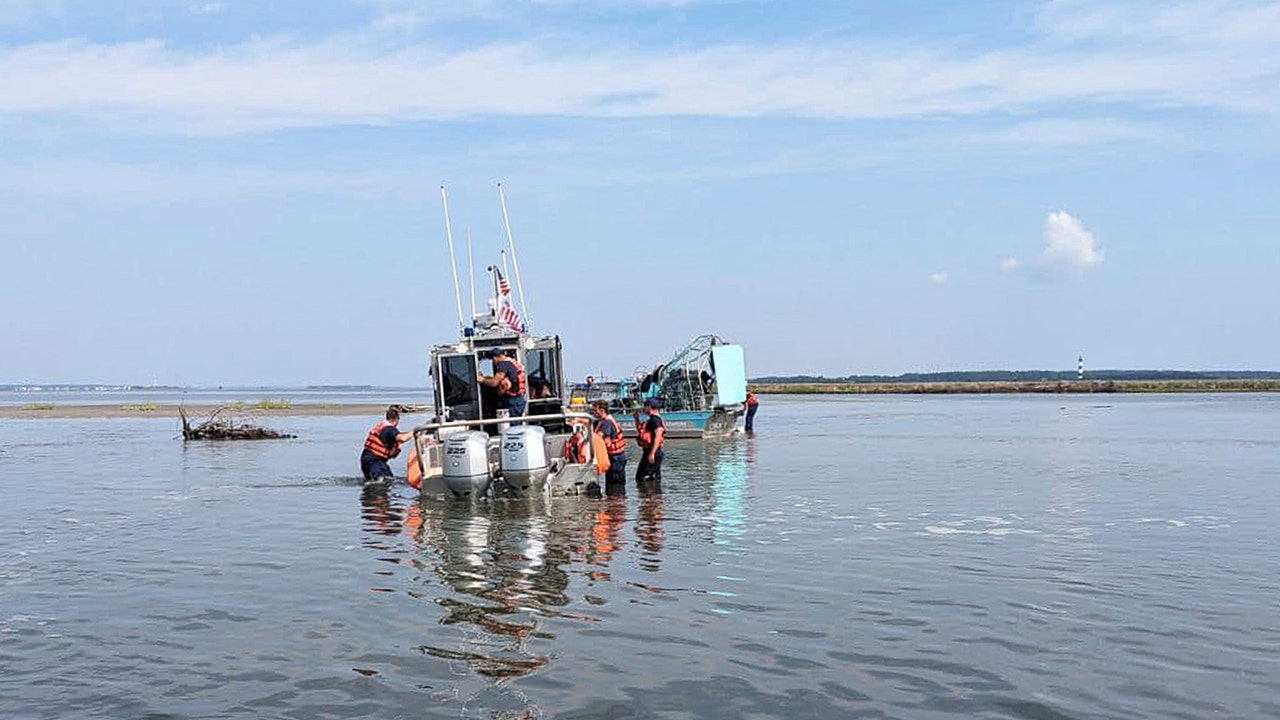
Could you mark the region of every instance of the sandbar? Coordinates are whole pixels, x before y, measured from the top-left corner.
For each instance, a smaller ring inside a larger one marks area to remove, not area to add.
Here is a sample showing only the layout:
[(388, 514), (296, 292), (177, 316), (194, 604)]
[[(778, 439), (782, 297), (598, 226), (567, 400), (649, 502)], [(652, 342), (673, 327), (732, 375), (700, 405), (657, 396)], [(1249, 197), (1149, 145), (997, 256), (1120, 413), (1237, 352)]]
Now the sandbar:
[[(77, 419), (100, 418), (141, 418), (154, 417), (179, 419), (179, 404), (66, 404), (30, 403), (26, 405), (0, 406), (0, 419)], [(346, 403), (295, 403), (285, 407), (258, 408), (253, 406), (227, 408), (224, 412), (240, 417), (350, 416), (366, 415), (372, 418), (381, 418), (388, 404)], [(196, 422), (207, 418), (220, 406), (215, 404), (184, 405), (188, 418)], [(406, 416), (413, 414), (405, 411)]]

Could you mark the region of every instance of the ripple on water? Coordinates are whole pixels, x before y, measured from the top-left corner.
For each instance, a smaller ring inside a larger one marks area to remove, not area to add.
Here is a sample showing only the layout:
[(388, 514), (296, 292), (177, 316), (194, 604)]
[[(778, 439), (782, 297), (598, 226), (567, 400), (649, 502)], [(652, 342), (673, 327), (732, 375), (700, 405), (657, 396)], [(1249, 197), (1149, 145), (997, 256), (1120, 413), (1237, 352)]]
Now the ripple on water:
[(307, 442), (216, 448), (166, 444), (155, 424), (99, 424), (72, 444), (57, 444), (59, 465), (96, 468), (91, 478), (42, 473), (54, 455), (12, 425), (0, 425), (6, 489), (41, 486), (41, 492), (9, 492), (0, 513), (0, 626), (0, 706), (34, 708), (33, 717), (87, 716), (460, 717), (1264, 717), (1277, 715), (1280, 577), (1277, 483), (1280, 402), (1119, 399), (1104, 410), (1073, 406), (1074, 398), (826, 398), (819, 419), (804, 400), (771, 402), (758, 436), (719, 443), (673, 443), (661, 492), (525, 503), (425, 504), (400, 491), (366, 495), (349, 475), (352, 439), (368, 429), (363, 419), (301, 418), (296, 429)]

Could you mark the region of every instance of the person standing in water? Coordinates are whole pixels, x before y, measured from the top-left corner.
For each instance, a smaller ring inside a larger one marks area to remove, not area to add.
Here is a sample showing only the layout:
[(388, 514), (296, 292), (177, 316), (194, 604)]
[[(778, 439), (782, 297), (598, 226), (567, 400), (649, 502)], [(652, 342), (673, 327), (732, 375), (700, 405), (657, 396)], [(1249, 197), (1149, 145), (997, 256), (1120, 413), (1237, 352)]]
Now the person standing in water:
[(758, 409), (759, 402), (754, 392), (748, 390), (746, 398), (745, 432), (750, 433), (754, 431), (754, 418)]
[(642, 453), (635, 478), (638, 485), (648, 480), (660, 481), (662, 460), (664, 456), (663, 447), (665, 439), (665, 427), (657, 406), (657, 400), (650, 398), (644, 401), (643, 406), (648, 418), (642, 421), (637, 413), (634, 420)]
[(387, 462), (391, 458), (395, 457), (400, 453), (400, 444), (412, 440), (413, 432), (399, 432), (397, 425), (400, 415), (399, 410), (394, 406), (390, 406), (385, 414), (385, 420), (374, 426), (368, 433), (360, 458), (362, 474), (366, 480), (390, 482), (395, 477)]
[(608, 412), (608, 400), (598, 400), (592, 404), (592, 412), (596, 419), (595, 424), (595, 431), (603, 438), (610, 465), (605, 475), (606, 486), (620, 484), (625, 485), (626, 478), (625, 471), (627, 461), (626, 450), (626, 442), (620, 425)]

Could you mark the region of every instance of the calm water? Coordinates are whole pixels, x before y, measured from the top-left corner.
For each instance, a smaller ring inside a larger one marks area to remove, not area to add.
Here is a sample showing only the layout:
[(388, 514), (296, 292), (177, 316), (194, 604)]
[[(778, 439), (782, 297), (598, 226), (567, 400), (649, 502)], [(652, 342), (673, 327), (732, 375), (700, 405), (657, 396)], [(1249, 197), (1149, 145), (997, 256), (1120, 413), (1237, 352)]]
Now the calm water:
[(487, 506), (421, 505), (405, 490), (367, 498), (353, 482), (360, 439), (375, 418), (284, 418), (271, 421), (300, 440), (183, 446), (169, 419), (0, 422), (0, 717), (759, 718), (1177, 718), (1280, 717), (1280, 395), (763, 399), (756, 438), (678, 444), (669, 451), (662, 494)]

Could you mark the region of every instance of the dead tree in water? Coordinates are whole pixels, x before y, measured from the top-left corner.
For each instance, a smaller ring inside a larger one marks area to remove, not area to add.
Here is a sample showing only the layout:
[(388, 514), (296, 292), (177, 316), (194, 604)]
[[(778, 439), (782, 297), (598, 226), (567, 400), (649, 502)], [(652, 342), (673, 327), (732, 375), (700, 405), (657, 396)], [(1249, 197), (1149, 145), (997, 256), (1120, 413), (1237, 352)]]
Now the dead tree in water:
[(179, 411), (182, 424), (182, 434), (184, 441), (193, 440), (247, 440), (270, 439), (291, 439), (297, 436), (245, 423), (237, 423), (232, 419), (218, 415), (233, 408), (224, 405), (216, 408), (205, 421), (194, 424), (188, 419), (184, 407), (180, 406)]

